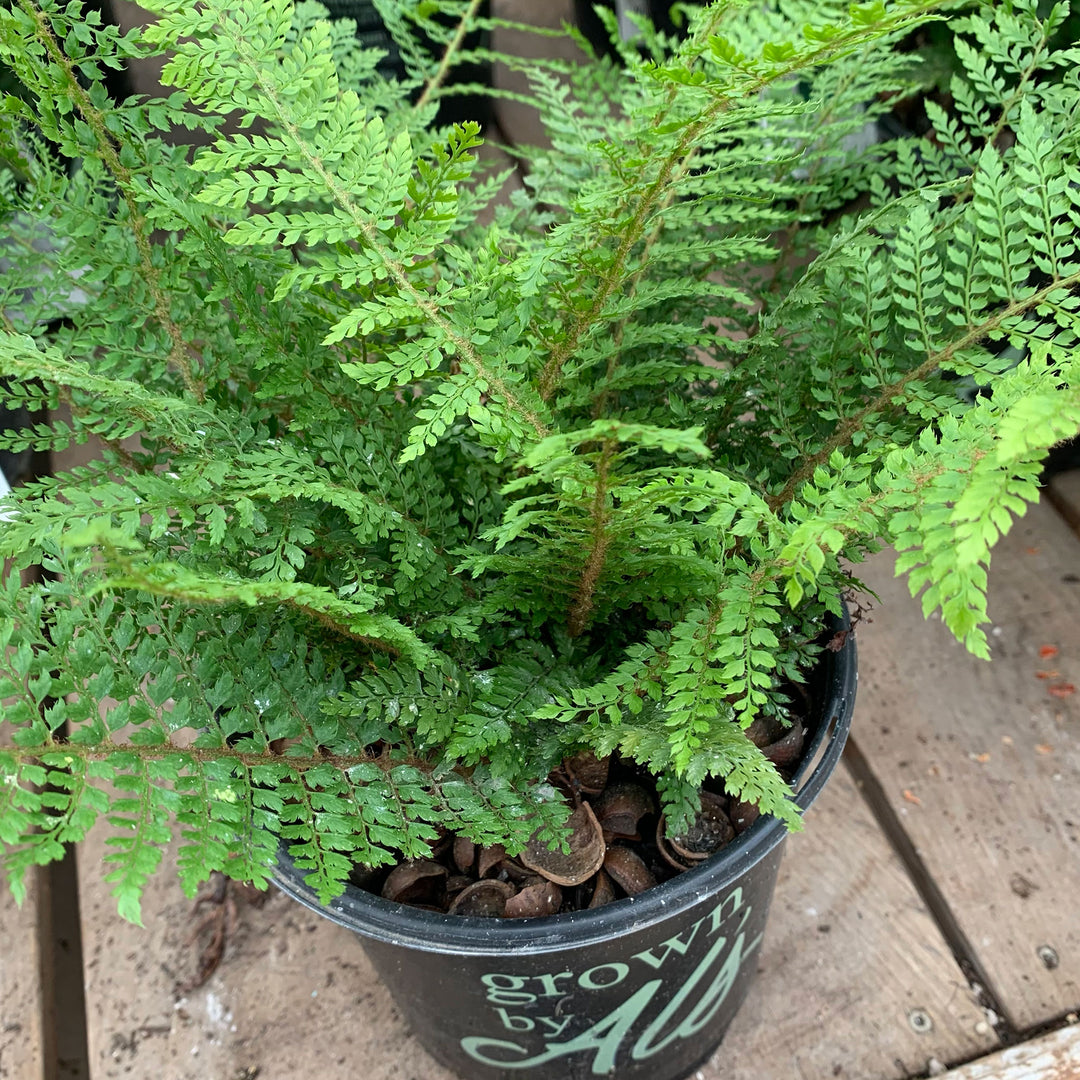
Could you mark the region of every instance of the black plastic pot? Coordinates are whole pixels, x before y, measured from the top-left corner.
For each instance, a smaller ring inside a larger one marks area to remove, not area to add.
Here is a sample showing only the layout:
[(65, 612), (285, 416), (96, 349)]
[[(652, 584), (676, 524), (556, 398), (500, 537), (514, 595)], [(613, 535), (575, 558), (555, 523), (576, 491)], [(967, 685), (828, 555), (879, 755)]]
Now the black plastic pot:
[[(751, 985), (786, 834), (784, 825), (763, 817), (712, 860), (638, 896), (594, 910), (526, 920), (501, 920), (444, 916), (392, 903), (354, 887), (324, 908), (282, 848), (275, 883), (295, 899), (357, 933), (377, 970), (418, 1038), (436, 1059), (468, 1080), (580, 1080), (600, 1076), (629, 1080), (676, 1080), (687, 1075), (712, 1055)], [(808, 751), (793, 780), (800, 806), (810, 806), (838, 763), (849, 730), (856, 690), (856, 653), (850, 633), (838, 653), (827, 652), (817, 679), (820, 714), (815, 718)]]

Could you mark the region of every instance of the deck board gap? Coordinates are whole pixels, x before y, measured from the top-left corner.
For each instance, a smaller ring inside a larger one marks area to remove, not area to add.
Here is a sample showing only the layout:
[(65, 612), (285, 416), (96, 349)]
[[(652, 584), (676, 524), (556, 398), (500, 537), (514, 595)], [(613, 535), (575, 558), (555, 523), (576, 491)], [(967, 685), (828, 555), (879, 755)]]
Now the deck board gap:
[(47, 1057), (48, 1080), (87, 1080), (90, 1075), (82, 941), (76, 861), (73, 849), (69, 847), (63, 859), (46, 867), (47, 883), (42, 893), (47, 907), (44, 925), (48, 934), (41, 943), (44, 993), (44, 1026)]
[[(1071, 1010), (1045, 1022), (1013, 1034), (1013, 1039), (991, 1053), (977, 1052), (951, 1060), (947, 1071), (931, 1073), (943, 1080), (970, 1080), (985, 1063), (997, 1063), (1006, 1052), (1022, 1053), (1029, 1049), (1037, 1050), (1041, 1045), (1058, 1041), (1078, 1044), (1077, 1054), (1080, 1054), (1080, 1019), (1077, 1010)], [(1072, 1072), (1044, 1077), (1042, 1073), (1036, 1074), (1000, 1072), (990, 1072), (985, 1075), (979, 1075), (979, 1080), (1077, 1080), (1080, 1074)], [(919, 1076), (911, 1080), (923, 1080)]]
[(853, 735), (849, 739), (844, 751), (843, 760), (872, 816), (885, 835), (908, 875), (915, 889), (952, 953), (956, 962), (987, 1012), (987, 1018), (1002, 1043), (1006, 1046), (1018, 1041), (1018, 1033), (975, 950), (892, 806), (884, 790), (859, 748), (857, 738)]
[(32, 871), (36, 879), (34, 894), (35, 917), (38, 949), (38, 972), (40, 1027), (40, 1045), (42, 1080), (62, 1080), (58, 1073), (57, 1020), (58, 1014), (53, 1001), (51, 990), (55, 985), (57, 975), (54, 962), (52, 923), (51, 873), (48, 866), (37, 866)]
[(1022, 1043), (1036, 1040), (1056, 1033), (1080, 1025), (1080, 999), (1075, 1006), (1051, 1018), (1020, 1033), (1018, 1042)]

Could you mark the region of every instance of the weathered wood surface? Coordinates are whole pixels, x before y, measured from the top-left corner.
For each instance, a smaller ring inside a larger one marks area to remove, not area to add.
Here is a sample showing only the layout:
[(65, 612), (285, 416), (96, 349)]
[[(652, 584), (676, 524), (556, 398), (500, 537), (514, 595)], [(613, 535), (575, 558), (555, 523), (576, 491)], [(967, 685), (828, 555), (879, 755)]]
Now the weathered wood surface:
[(956, 644), (937, 618), (925, 623), (904, 582), (893, 579), (891, 558), (878, 556), (862, 573), (883, 599), (869, 623), (859, 627), (860, 682), (854, 734), (862, 750), (979, 961), (1013, 1029), (1022, 1031), (1061, 1016), (1080, 1002), (1080, 698), (1073, 688), (1080, 680), (1080, 541), (1046, 503), (1032, 508), (995, 550), (990, 578), (992, 664), (974, 659)]
[[(559, 59), (572, 64), (583, 62), (586, 56), (570, 37), (545, 37), (525, 31), (497, 27), (492, 33), (492, 48), (498, 52), (519, 57)], [(492, 11), (497, 18), (552, 30), (558, 29), (565, 23), (574, 23), (574, 10), (572, 0), (493, 0)], [(522, 102), (501, 97), (495, 101), (494, 109), (499, 128), (514, 145), (525, 147), (550, 145), (550, 141), (534, 108)], [(500, 90), (520, 93), (528, 91), (528, 81), (522, 73), (499, 63), (494, 66), (492, 82)]]
[(0, 1080), (43, 1080), (48, 1076), (44, 1061), (44, 1047), (41, 952), (41, 937), (38, 918), (40, 875), (33, 872), (30, 876), (28, 895), (22, 908), (17, 907), (5, 884), (0, 881)]
[[(154, 97), (164, 96), (168, 91), (163, 88), (160, 79), (161, 72), (166, 62), (165, 58), (156, 56), (128, 60), (126, 68), (132, 93)], [(107, 8), (112, 21), (125, 33), (133, 29), (145, 26), (154, 19), (147, 11), (131, 0), (106, 0)]]
[[(0, 875), (0, 1080), (42, 1080), (46, 1078), (43, 986), (42, 942), (45, 938), (45, 928), (41, 925), (43, 908), (41, 891), (46, 885), (45, 872), (37, 870), (28, 874), (28, 894), (21, 908), (16, 905), (4, 879)], [(0, 746), (10, 745), (10, 730), (0, 720)], [(24, 583), (33, 576), (28, 572), (23, 577)], [(9, 568), (3, 567), (5, 577)]]
[(1038, 1037), (1030, 1041), (1001, 1051), (942, 1074), (939, 1080), (1076, 1080), (1080, 1075), (1080, 1026), (1072, 1025)]
[(847, 773), (841, 767), (806, 818), (806, 831), (789, 840), (760, 958), (758, 979), (722, 1046), (703, 1073), (705, 1080), (819, 1080), (830, 1078), (889, 1080), (924, 1073), (931, 1059), (947, 1062), (966, 1059), (998, 1044), (965, 979)]
[[(152, 883), (143, 902), (146, 931), (117, 921), (112, 900), (99, 878), (104, 836), (100, 831), (81, 850), (80, 870), (92, 1080), (152, 1076), (157, 1080), (241, 1080), (257, 1068), (259, 1080), (284, 1080), (317, 1075), (323, 1080), (353, 1080), (361, 1067), (366, 1080), (450, 1080), (411, 1036), (353, 935), (273, 892), (261, 908), (237, 897), (234, 910), (204, 903), (196, 912), (167, 871)], [(846, 774), (839, 773), (787, 854), (761, 959), (759, 982), (720, 1052), (701, 1074), (707, 1080), (782, 1080), (792, 1075), (891, 1078), (922, 1072), (930, 1059), (963, 1060), (997, 1045), (981, 1011)], [(218, 917), (236, 922), (227, 932), (224, 958), (216, 973), (199, 989), (184, 989), (197, 970), (199, 953)], [(914, 1009), (931, 1017), (932, 1029), (920, 1034), (910, 1026)], [(820, 1039), (823, 1024), (829, 1024), (829, 1039)]]
[(1080, 536), (1080, 470), (1071, 470), (1052, 477), (1049, 486), (1049, 496), (1058, 511)]
[[(197, 907), (182, 894), (170, 864), (151, 882), (143, 900), (144, 929), (119, 921), (107, 886), (101, 882), (105, 832), (97, 829), (82, 847), (79, 862), (91, 1080), (308, 1080), (356, 1080), (454, 1080), (423, 1052), (403, 1024), (385, 989), (379, 984), (355, 936), (271, 889), (259, 907), (231, 888), (224, 903), (207, 902)], [(197, 974), (202, 952), (219, 926), (226, 932), (221, 966), (201, 987), (188, 989)]]

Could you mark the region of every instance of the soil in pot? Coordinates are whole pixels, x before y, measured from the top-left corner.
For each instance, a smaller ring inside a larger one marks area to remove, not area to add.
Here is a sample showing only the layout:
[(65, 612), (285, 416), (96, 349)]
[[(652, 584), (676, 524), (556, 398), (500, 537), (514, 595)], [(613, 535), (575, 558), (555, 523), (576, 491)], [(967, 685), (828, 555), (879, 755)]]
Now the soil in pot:
[[(569, 852), (552, 850), (536, 839), (514, 858), (500, 844), (482, 849), (467, 838), (448, 833), (433, 844), (429, 858), (406, 860), (375, 872), (358, 866), (351, 877), (354, 884), (387, 900), (430, 911), (474, 917), (527, 918), (593, 909), (623, 898), (632, 897), (694, 867), (722, 850), (758, 818), (757, 805), (731, 797), (717, 781), (701, 791), (701, 810), (685, 835), (669, 835), (653, 777), (645, 769), (616, 755), (601, 760), (585, 752), (567, 760), (548, 777), (574, 808), (569, 820)], [(806, 725), (798, 719), (786, 729), (778, 722), (756, 723), (748, 734), (788, 780), (788, 769), (797, 764), (805, 741)]]
[[(759, 819), (758, 806), (728, 793), (720, 780), (709, 780), (701, 792), (701, 808), (694, 823), (682, 836), (669, 833), (653, 775), (644, 768), (616, 754), (601, 760), (586, 751), (565, 760), (548, 778), (573, 808), (568, 824), (569, 852), (553, 851), (536, 839), (514, 858), (499, 844), (482, 849), (467, 838), (446, 832), (432, 845), (430, 856), (374, 871), (358, 865), (351, 876), (353, 884), (388, 901), (438, 913), (475, 917), (518, 919), (596, 909), (614, 901), (635, 896), (699, 865), (728, 846)], [(757, 719), (746, 733), (788, 782), (800, 763), (817, 704), (809, 687), (788, 682), (783, 691), (793, 706), (789, 721), (765, 717)], [(825, 635), (824, 648), (834, 653), (843, 647), (850, 629)]]

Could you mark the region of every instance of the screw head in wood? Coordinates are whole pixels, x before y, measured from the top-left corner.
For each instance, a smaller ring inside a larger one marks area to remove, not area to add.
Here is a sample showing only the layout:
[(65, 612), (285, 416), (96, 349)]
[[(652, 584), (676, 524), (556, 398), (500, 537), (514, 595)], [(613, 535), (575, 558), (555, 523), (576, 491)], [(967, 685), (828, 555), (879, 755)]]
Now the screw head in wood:
[(923, 1009), (916, 1008), (909, 1011), (908, 1016), (909, 1024), (913, 1031), (920, 1034), (928, 1033), (933, 1030), (933, 1022), (929, 1014)]
[(1053, 970), (1057, 968), (1060, 962), (1059, 957), (1055, 949), (1049, 945), (1040, 945), (1036, 950), (1036, 954), (1047, 970)]

